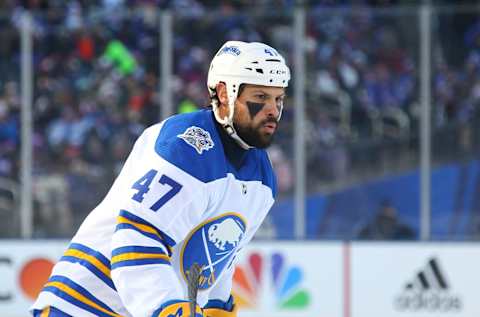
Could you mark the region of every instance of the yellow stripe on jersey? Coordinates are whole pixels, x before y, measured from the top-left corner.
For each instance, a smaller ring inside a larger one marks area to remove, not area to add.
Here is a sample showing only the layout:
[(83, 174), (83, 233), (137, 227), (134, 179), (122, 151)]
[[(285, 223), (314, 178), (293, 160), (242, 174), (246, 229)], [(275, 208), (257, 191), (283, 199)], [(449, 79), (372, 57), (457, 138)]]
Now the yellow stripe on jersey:
[(130, 226), (134, 229), (145, 235), (162, 243), (166, 248), (170, 255), (172, 252), (172, 248), (162, 235), (154, 226), (143, 223), (137, 222), (121, 215), (117, 217), (117, 224), (120, 226)]
[(142, 246), (125, 246), (112, 250), (112, 255), (111, 264), (112, 270), (122, 267), (129, 266), (148, 265), (163, 264), (170, 265), (170, 258), (165, 252), (162, 248), (158, 247)]
[(117, 223), (125, 223), (130, 224), (142, 231), (154, 234), (159, 237), (161, 238), (156, 229), (150, 226), (143, 224), (138, 223), (121, 216), (118, 216), (117, 219)]
[(47, 308), (43, 310), (40, 316), (41, 317), (48, 317), (50, 312), (50, 307), (47, 307)]
[(77, 263), (83, 266), (112, 289), (115, 290), (114, 284), (111, 278), (111, 268), (110, 259), (108, 258), (100, 252), (85, 245), (78, 243), (71, 243), (69, 247), (65, 252), (60, 261), (66, 262)]
[(125, 210), (120, 210), (117, 219), (117, 225), (115, 229), (116, 232), (121, 230), (126, 229), (134, 230), (147, 237), (157, 241), (161, 243), (167, 249), (168, 255), (172, 255), (172, 248), (176, 243), (173, 239), (161, 230), (151, 223), (140, 217), (136, 215)]
[(157, 254), (137, 253), (127, 253), (115, 256), (111, 258), (112, 265), (118, 262), (123, 261), (129, 260), (144, 259), (162, 259), (166, 261), (170, 260), (169, 256), (168, 256), (164, 254)]
[(93, 265), (103, 273), (110, 278), (111, 278), (110, 271), (110, 269), (97, 259), (97, 258), (82, 251), (74, 249), (67, 249), (69, 250), (65, 251), (64, 256), (71, 256), (82, 259), (86, 260)]
[(84, 296), (80, 293), (62, 282), (54, 281), (55, 282), (50, 282), (45, 285), (45, 288), (50, 287), (54, 287), (62, 291), (79, 301), (102, 312), (103, 313), (113, 317), (121, 317), (121, 315), (115, 313), (107, 310), (97, 304)]

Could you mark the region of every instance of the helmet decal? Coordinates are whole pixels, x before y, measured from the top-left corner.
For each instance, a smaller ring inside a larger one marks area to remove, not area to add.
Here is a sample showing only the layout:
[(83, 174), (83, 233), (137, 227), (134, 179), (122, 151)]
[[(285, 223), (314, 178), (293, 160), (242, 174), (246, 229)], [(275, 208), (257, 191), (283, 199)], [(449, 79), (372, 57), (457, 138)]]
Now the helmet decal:
[(226, 53), (227, 54), (231, 54), (236, 56), (240, 55), (241, 51), (235, 46), (224, 46), (217, 54), (217, 56), (219, 56)]

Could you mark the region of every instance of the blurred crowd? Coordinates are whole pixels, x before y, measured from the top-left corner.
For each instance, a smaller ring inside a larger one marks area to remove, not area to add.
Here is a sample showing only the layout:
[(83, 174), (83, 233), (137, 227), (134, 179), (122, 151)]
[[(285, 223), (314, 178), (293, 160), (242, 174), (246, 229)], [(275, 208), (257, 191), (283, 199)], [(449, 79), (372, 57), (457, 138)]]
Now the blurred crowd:
[[(33, 103), (34, 187), (37, 236), (70, 235), (72, 230), (100, 200), (124, 162), (136, 137), (148, 126), (159, 121), (161, 104), (159, 94), (160, 52), (158, 8), (172, 10), (174, 14), (173, 54), (174, 58), (172, 85), (176, 112), (190, 111), (207, 105), (206, 75), (211, 57), (225, 40), (264, 41), (278, 48), (293, 67), (293, 20), (290, 12), (298, 4), (309, 6), (306, 24), (307, 80), (307, 122), (304, 126), (308, 145), (309, 186), (325, 184), (379, 169), (373, 161), (385, 149), (406, 147), (405, 153), (415, 152), (419, 112), (419, 35), (416, 11), (373, 11), (372, 7), (415, 3), (411, 1), (356, 1), (353, 10), (350, 1), (275, 1), (119, 0), (75, 1), (8, 0), (0, 2), (0, 145), (0, 177), (18, 180), (20, 156), (20, 17), (25, 8), (34, 12), (34, 90)], [(458, 37), (453, 48), (447, 31), (433, 29), (433, 96), (434, 100), (433, 125), (437, 133), (453, 132), (452, 144), (468, 151), (473, 147), (473, 131), (463, 128), (476, 117), (480, 92), (480, 20), (473, 14), (459, 16), (452, 14), (436, 18), (437, 24), (450, 26)], [(278, 172), (281, 196), (292, 193), (293, 125), (293, 98), (287, 102), (278, 137), (270, 150), (273, 163)], [(404, 162), (404, 158), (395, 150), (390, 158)], [(60, 213), (72, 215), (59, 223), (55, 221)], [(248, 8), (255, 5), (255, 12)]]

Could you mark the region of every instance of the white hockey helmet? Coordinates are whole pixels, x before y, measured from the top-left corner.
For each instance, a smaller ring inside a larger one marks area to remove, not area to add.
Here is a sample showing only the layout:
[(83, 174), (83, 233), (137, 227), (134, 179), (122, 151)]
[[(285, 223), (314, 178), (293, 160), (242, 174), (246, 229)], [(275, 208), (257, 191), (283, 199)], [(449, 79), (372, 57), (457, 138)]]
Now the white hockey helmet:
[[(219, 50), (212, 60), (209, 68), (207, 84), (211, 98), (211, 102), (216, 119), (239, 144), (245, 149), (252, 147), (245, 143), (237, 134), (233, 125), (234, 103), (238, 95), (239, 89), (241, 84), (248, 84), (277, 87), (287, 87), (290, 79), (290, 71), (283, 57), (273, 48), (263, 43), (255, 42), (227, 41)], [(218, 99), (216, 98), (216, 85), (221, 82), (225, 83), (227, 91), (229, 103), (229, 115), (221, 119), (218, 109)]]

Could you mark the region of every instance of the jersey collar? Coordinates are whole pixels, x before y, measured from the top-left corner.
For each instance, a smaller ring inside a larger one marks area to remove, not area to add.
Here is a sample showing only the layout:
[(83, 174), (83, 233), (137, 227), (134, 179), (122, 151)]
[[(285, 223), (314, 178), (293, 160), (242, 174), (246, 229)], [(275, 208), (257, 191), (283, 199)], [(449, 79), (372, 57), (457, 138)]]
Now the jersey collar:
[(223, 147), (226, 156), (229, 162), (238, 170), (244, 165), (247, 154), (249, 150), (246, 150), (242, 148), (232, 139), (221, 125), (215, 119), (212, 111), (212, 118), (215, 124), (215, 127), (220, 137)]

